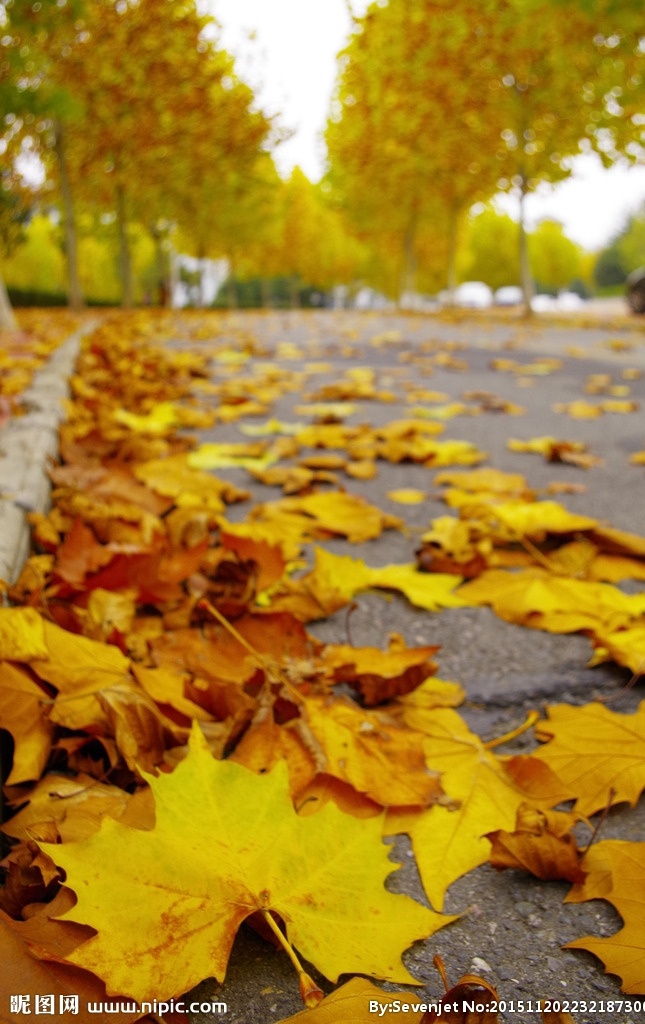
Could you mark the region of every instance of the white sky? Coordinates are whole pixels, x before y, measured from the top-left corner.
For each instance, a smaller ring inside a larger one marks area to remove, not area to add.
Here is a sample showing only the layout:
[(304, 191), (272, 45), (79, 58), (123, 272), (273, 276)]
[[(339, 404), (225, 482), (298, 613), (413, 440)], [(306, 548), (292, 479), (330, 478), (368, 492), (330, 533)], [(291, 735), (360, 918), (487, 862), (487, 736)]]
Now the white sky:
[[(336, 55), (343, 47), (350, 30), (350, 19), (345, 0), (202, 0), (203, 5), (220, 21), (223, 32), (223, 45), (238, 57), (238, 72), (254, 89), (263, 107), (270, 113), (279, 113), (282, 124), (295, 132), (293, 138), (279, 146), (276, 152), (276, 162), (281, 172), (287, 174), (296, 163), (313, 180), (318, 180), (324, 168), (324, 146), (321, 137), (328, 116), (330, 99), (336, 75)], [(645, 200), (645, 167), (604, 170), (596, 157), (580, 157), (576, 163), (573, 178), (555, 187), (543, 186), (528, 200), (527, 213), (530, 227), (543, 217), (553, 217), (563, 222), (568, 236), (589, 249), (599, 248), (621, 229), (627, 219)], [(515, 216), (516, 204), (511, 196), (499, 200), (502, 207)], [(368, 7), (368, 0), (351, 0), (352, 9), (359, 15)]]

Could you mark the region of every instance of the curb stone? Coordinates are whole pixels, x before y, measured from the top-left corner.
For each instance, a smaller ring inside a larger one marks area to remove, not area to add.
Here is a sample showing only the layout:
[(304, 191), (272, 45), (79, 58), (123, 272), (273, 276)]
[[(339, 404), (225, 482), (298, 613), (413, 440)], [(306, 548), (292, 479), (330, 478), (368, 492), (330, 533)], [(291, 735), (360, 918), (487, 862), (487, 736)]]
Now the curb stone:
[(82, 339), (96, 324), (92, 323), (81, 327), (56, 349), (47, 362), (35, 375), (29, 387), (23, 392), (22, 401), (27, 411), (25, 415), (11, 420), (0, 433), (0, 579), (10, 584), (15, 582), (30, 552), (30, 528), (27, 517), (30, 512), (46, 512), (50, 506), (50, 483), (47, 473), (48, 462), (58, 456), (58, 428), (63, 416), (62, 400), (69, 397), (69, 379), (74, 370)]

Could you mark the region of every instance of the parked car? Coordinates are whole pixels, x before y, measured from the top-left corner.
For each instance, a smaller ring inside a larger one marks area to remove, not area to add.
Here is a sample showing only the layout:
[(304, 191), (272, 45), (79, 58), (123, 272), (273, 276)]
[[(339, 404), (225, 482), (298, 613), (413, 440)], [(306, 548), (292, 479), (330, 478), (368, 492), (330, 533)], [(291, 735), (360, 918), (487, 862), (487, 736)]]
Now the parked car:
[(585, 304), (585, 300), (578, 294), (574, 292), (564, 291), (559, 293), (556, 299), (556, 307), (558, 311), (573, 312), (583, 308)]
[(497, 289), (494, 294), (494, 299), (495, 305), (502, 306), (513, 306), (520, 305), (523, 301), (523, 294), (522, 289), (518, 286), (510, 285), (512, 286), (504, 286)]
[(640, 267), (632, 272), (627, 279), (627, 302), (632, 311), (637, 314), (645, 314), (645, 267)]
[(462, 308), (469, 308), (480, 309), (489, 308), (493, 303), (493, 293), (489, 286), (482, 282), (473, 281), (475, 282), (464, 282), (455, 289), (453, 299), (455, 305)]
[(554, 296), (548, 294), (538, 293), (531, 298), (531, 309), (535, 312), (554, 312), (557, 308), (557, 301)]

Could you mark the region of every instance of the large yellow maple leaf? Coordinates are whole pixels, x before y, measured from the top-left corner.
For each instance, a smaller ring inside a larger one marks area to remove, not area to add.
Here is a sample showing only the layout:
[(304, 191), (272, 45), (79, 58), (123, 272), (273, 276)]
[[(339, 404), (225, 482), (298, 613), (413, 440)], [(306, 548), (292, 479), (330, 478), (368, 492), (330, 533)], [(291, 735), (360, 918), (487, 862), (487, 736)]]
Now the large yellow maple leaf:
[(633, 714), (619, 714), (598, 703), (592, 703), (579, 708), (566, 705), (553, 706), (548, 709), (549, 719), (540, 722), (536, 728), (538, 738), (549, 741), (533, 755), (548, 765), (577, 796), (576, 811), (582, 815), (589, 816), (611, 804), (628, 801), (634, 807), (645, 786), (645, 760), (643, 756), (645, 741), (645, 702)]
[(453, 806), (436, 805), (419, 812), (390, 810), (386, 819), (386, 834), (405, 832), (410, 835), (423, 885), (433, 906), (441, 910), (447, 888), (462, 875), (488, 860), (490, 848), (484, 834), (499, 828), (512, 830), (518, 807), (526, 800), (546, 808), (571, 797), (572, 793), (549, 771), (543, 774), (540, 770), (544, 766), (529, 759), (504, 759), (497, 757), (451, 708), (437, 708), (431, 711), (415, 707), (405, 709), (404, 718), (407, 725), (423, 733), (426, 737), (424, 745), (428, 767), (441, 773), (442, 785)]
[(141, 1001), (178, 995), (209, 975), (224, 978), (232, 944), (240, 924), (254, 912), (275, 913), (284, 921), (289, 941), (326, 976), (335, 981), (341, 972), (358, 972), (397, 982), (415, 983), (399, 957), (405, 948), (449, 922), (408, 897), (391, 894), (382, 886), (392, 867), (381, 839), (382, 818), (360, 820), (342, 813), (331, 802), (310, 818), (297, 816), (290, 799), (284, 765), (260, 777), (233, 763), (213, 759), (198, 727), (193, 728), (187, 757), (172, 773), (149, 779), (156, 803), (156, 825), (153, 831), (136, 830), (106, 818), (99, 832), (79, 843), (44, 846), (67, 874), (67, 884), (77, 893), (78, 903), (64, 917), (95, 927), (98, 933), (71, 953), (68, 961), (92, 971), (105, 981), (109, 992), (123, 994)]
[(645, 916), (645, 843), (612, 840), (599, 843), (586, 852), (584, 865), (587, 875), (584, 882), (574, 887), (564, 902), (578, 902), (601, 898), (606, 900), (614, 906), (625, 922), (623, 928), (614, 935), (603, 938), (588, 936), (568, 943), (565, 948), (587, 949), (603, 961), (607, 972), (618, 975), (622, 981), (622, 990), (629, 994), (645, 994), (645, 931), (643, 927)]

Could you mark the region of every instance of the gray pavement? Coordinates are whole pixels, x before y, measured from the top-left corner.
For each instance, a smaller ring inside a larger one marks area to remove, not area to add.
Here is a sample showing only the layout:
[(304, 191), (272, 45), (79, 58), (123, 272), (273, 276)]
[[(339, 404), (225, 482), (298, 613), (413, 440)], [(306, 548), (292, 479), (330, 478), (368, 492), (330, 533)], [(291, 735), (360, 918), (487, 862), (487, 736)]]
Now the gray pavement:
[[(628, 464), (629, 453), (645, 448), (645, 333), (638, 321), (610, 321), (583, 328), (561, 321), (536, 324), (468, 317), (449, 322), (433, 317), (324, 312), (304, 314), (231, 314), (215, 321), (213, 340), (237, 345), (243, 336), (256, 338), (264, 350), (260, 360), (280, 359), (280, 342), (298, 344), (303, 355), (284, 364), (296, 370), (308, 361), (328, 360), (332, 367), (315, 382), (335, 381), (347, 367), (373, 366), (379, 386), (402, 393), (405, 381), (443, 392), (460, 401), (467, 392), (484, 391), (526, 407), (523, 416), (492, 412), (448, 420), (443, 437), (471, 440), (488, 453), (487, 465), (524, 474), (530, 486), (539, 490), (554, 480), (586, 484), (587, 492), (559, 497), (566, 506), (636, 533), (645, 533), (645, 469)], [(591, 954), (561, 950), (562, 943), (588, 934), (609, 935), (621, 927), (618, 915), (604, 902), (563, 905), (567, 884), (541, 882), (514, 872), (497, 873), (486, 865), (460, 879), (449, 892), (446, 910), (464, 916), (406, 954), (407, 967), (425, 983), (416, 994), (437, 998), (442, 988), (431, 958), (440, 952), (453, 985), (463, 973), (482, 974), (508, 1000), (522, 998), (610, 999), (619, 996), (619, 984)], [(634, 711), (642, 696), (639, 687), (622, 692), (629, 674), (615, 666), (585, 667), (591, 650), (585, 637), (552, 635), (509, 625), (485, 609), (461, 609), (431, 613), (412, 608), (404, 599), (367, 594), (359, 597), (351, 622), (353, 643), (381, 645), (388, 631), (399, 630), (410, 644), (439, 644), (439, 676), (460, 681), (468, 693), (462, 716), (487, 740), (521, 723), (527, 710), (563, 701), (576, 704), (610, 698), (613, 711)], [(25, 509), (44, 507), (44, 463), (52, 454), (57, 411), (79, 338), (63, 347), (35, 384), (31, 424), (16, 423), (0, 433), (3, 502), (0, 506), (0, 577), (13, 578), (26, 549)], [(234, 945), (226, 983), (202, 982), (193, 998), (227, 1002), (227, 1024), (264, 1024), (301, 1010), (295, 975), (285, 955), (243, 928)], [(420, 534), (434, 516), (447, 514), (432, 469), (408, 464), (381, 465), (375, 481), (346, 481), (347, 489), (408, 520), (409, 532), (387, 531), (379, 540), (356, 546), (337, 539), (326, 546), (376, 565), (412, 561)], [(552, 410), (553, 404), (588, 398), (583, 389), (589, 373), (610, 374), (614, 383), (630, 385), (630, 398), (640, 403), (640, 412), (606, 415), (594, 420), (575, 420)], [(524, 439), (543, 434), (586, 442), (605, 465), (586, 471), (571, 466), (547, 464), (539, 456), (514, 454), (505, 448), (508, 435)], [(642, 808), (611, 811), (602, 836), (645, 840), (645, 815)], [(404, 864), (388, 884), (426, 902), (406, 839), (395, 841), (393, 856)], [(539, 356), (558, 356), (562, 367), (543, 377), (492, 370), (491, 359), (502, 357), (530, 364)], [(365, 401), (347, 422), (382, 423), (411, 413), (409, 404)], [(346, 641), (346, 615), (342, 613), (308, 627), (324, 641)], [(430, 498), (420, 507), (390, 503), (385, 492), (398, 486), (426, 489)], [(645, 1017), (598, 1012), (572, 1015), (576, 1024), (634, 1024)], [(252, 482), (242, 470), (217, 471), (251, 490), (254, 502), (276, 499), (276, 490)], [(234, 423), (200, 433), (201, 440), (247, 440)], [(270, 414), (285, 420), (303, 419), (292, 411), (302, 394), (280, 397)], [(435, 356), (448, 350), (464, 368), (437, 365)], [(537, 1014), (508, 1015), (501, 1020), (534, 1024)], [(527, 751), (531, 741), (524, 735), (504, 752)], [(230, 519), (245, 517), (251, 504), (231, 507)], [(383, 339), (377, 348), (369, 342), (376, 335)], [(195, 1022), (220, 1020), (203, 1014)], [(326, 992), (333, 986), (319, 978)], [(252, 373), (252, 363), (239, 376)]]

